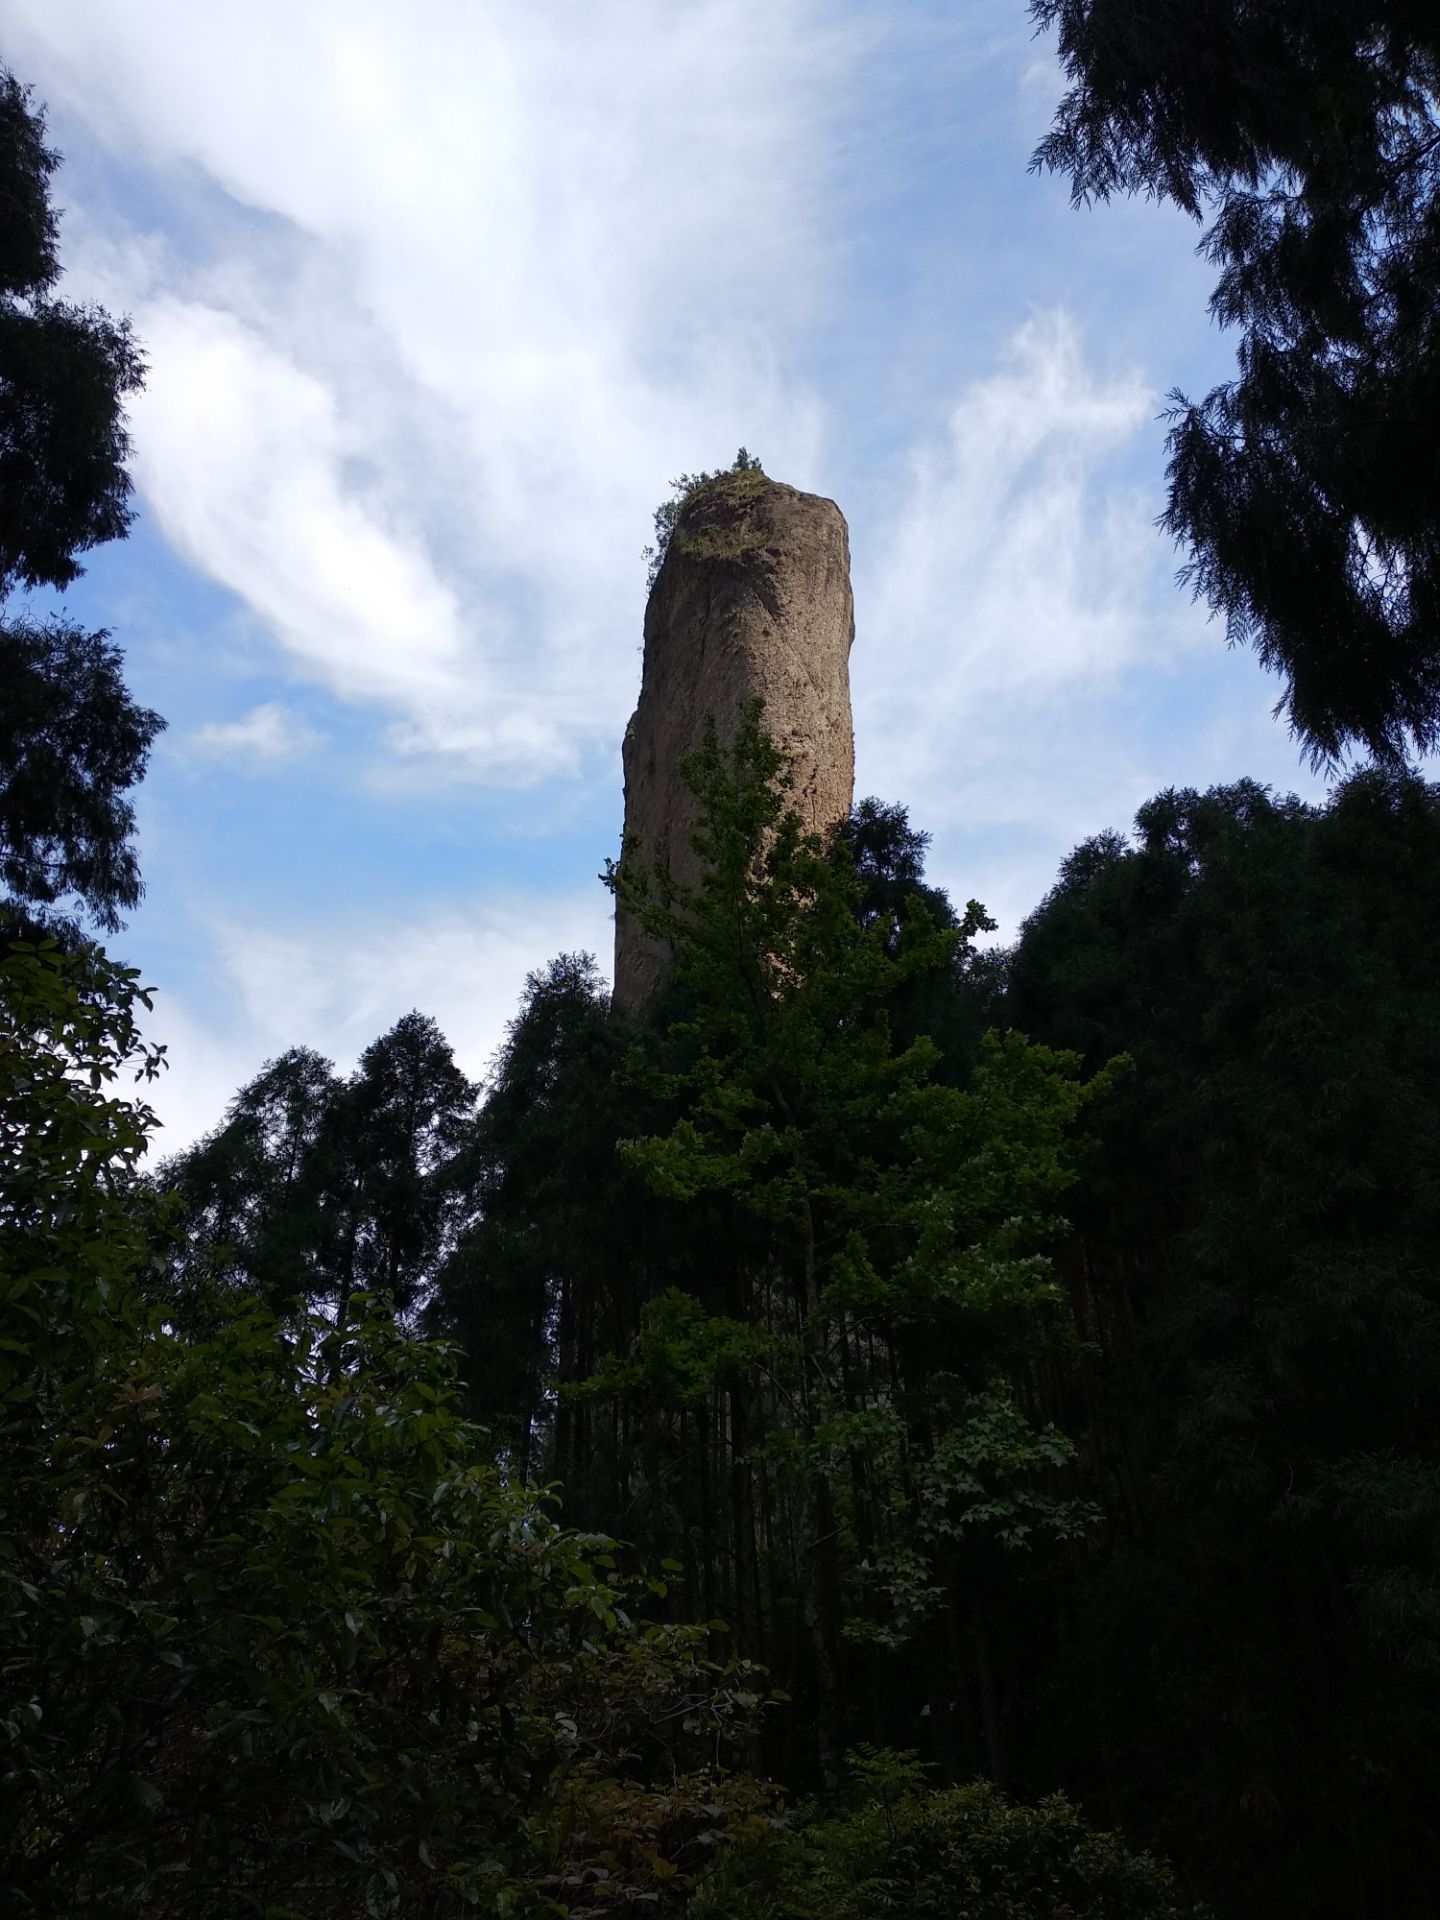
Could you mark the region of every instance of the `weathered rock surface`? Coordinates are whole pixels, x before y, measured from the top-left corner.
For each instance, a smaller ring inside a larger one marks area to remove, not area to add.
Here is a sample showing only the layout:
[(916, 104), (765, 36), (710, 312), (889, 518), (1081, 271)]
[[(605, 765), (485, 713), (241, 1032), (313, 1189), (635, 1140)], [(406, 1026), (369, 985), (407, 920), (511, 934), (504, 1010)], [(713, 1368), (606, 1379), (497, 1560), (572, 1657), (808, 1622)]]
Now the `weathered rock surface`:
[[(854, 626), (847, 524), (835, 503), (759, 477), (738, 486), (721, 483), (700, 493), (681, 515), (646, 607), (642, 692), (624, 741), (625, 827), (647, 868), (659, 862), (678, 882), (694, 885), (700, 864), (689, 842), (696, 825), (696, 802), (680, 778), (680, 763), (702, 740), (707, 717), (713, 717), (722, 742), (735, 734), (747, 702), (759, 697), (765, 705), (760, 722), (785, 757), (794, 785), (786, 800), (808, 829), (825, 835), (848, 814), (853, 798), (854, 757), (848, 669)], [(617, 1007), (633, 1012), (659, 984), (669, 955), (620, 912), (616, 926), (614, 998)]]

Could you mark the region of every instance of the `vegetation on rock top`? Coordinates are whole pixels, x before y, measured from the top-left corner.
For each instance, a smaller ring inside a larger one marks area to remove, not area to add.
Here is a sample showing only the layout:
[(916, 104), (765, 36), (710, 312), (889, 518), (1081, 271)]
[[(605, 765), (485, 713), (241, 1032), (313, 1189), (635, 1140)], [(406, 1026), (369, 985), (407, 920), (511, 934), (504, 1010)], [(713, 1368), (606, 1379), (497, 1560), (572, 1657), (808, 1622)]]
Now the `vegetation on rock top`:
[(647, 586), (653, 588), (666, 557), (678, 537), (684, 550), (711, 557), (734, 557), (754, 543), (711, 526), (692, 534), (683, 524), (701, 499), (731, 509), (758, 497), (767, 483), (760, 461), (741, 447), (731, 468), (680, 476), (672, 482), (673, 494), (654, 511), (654, 543), (641, 551), (647, 566)]

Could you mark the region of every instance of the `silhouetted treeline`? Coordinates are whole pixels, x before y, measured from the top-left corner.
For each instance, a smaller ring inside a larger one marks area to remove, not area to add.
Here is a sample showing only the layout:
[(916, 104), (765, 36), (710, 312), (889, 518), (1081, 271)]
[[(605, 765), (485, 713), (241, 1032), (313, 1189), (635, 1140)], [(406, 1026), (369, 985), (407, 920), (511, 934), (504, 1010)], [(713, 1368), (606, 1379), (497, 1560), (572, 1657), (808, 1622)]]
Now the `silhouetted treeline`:
[(1440, 1784), (1440, 1161), (1440, 984), (1433, 932), (1440, 920), (1440, 795), (1416, 779), (1372, 771), (1351, 779), (1322, 811), (1273, 799), (1254, 784), (1162, 795), (1142, 810), (1132, 844), (1108, 835), (1079, 848), (1024, 933), (1009, 968), (1008, 1017), (1035, 1033), (1099, 1060), (1123, 1045), (1136, 1069), (1092, 1120), (1098, 1150), (1071, 1202), (1075, 1230), (1060, 1255), (1083, 1344), (1058, 1384), (1057, 1419), (1076, 1440), (1105, 1522), (1062, 1588), (1042, 1680), (1016, 1698), (1035, 1756), (1136, 1831), (1158, 1835), (1234, 1913), (1422, 1914), (1432, 1901), (1437, 1861), (1432, 1807)]
[(783, 992), (748, 995), (744, 943), (704, 942), (725, 912), (691, 901), (697, 953), (639, 1026), (616, 1020), (593, 962), (566, 956), (533, 976), (478, 1107), (434, 1028), (411, 1015), (343, 1087), (313, 1055), (287, 1055), (239, 1097), (224, 1128), (172, 1172), (192, 1200), (190, 1250), (280, 1296), (338, 1303), (361, 1284), (460, 1344), (468, 1401), (514, 1472), (563, 1483), (568, 1517), (674, 1569), (666, 1606), (677, 1619), (719, 1619), (794, 1701), (769, 1721), (755, 1763), (818, 1785), (845, 1744), (917, 1748), (944, 1779), (984, 1774), (1026, 1795), (1066, 1787), (1096, 1816), (1171, 1854), (1224, 1914), (1422, 1914), (1436, 1861), (1427, 1808), (1440, 1785), (1438, 1114), (1440, 1110), (1440, 796), (1415, 778), (1369, 771), (1314, 809), (1251, 785), (1162, 795), (1140, 812), (1134, 836), (1104, 835), (1079, 847), (1008, 955), (975, 946), (981, 924), (923, 881), (924, 841), (899, 810), (865, 803), (828, 859), (798, 843), (770, 858), (744, 939), (796, 959)]

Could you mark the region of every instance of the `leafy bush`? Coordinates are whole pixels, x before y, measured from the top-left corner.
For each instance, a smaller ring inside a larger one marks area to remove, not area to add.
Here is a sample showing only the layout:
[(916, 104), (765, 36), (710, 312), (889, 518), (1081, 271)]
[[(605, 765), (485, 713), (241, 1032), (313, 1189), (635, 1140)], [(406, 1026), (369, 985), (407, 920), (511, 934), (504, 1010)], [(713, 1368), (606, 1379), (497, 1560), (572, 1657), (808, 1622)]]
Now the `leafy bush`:
[(719, 1858), (690, 1909), (694, 1920), (986, 1920), (1203, 1920), (1204, 1910), (1182, 1893), (1167, 1867), (1148, 1854), (1131, 1851), (1118, 1836), (1092, 1828), (1065, 1797), (1057, 1794), (1032, 1807), (1015, 1805), (989, 1781), (927, 1793), (917, 1787), (918, 1768), (910, 1756), (867, 1751), (851, 1771), (858, 1776), (859, 1804), (841, 1817), (803, 1819), (739, 1840)]
[(158, 1065), (137, 1034), (138, 977), (91, 949), (77, 959), (28, 949), (0, 967), (0, 1905), (6, 1915), (295, 1920), (540, 1913), (613, 1873), (596, 1855), (606, 1810), (668, 1778), (680, 1809), (659, 1817), (637, 1891), (655, 1908), (664, 1884), (689, 1878), (662, 1846), (686, 1846), (726, 1813), (686, 1772), (746, 1732), (759, 1698), (748, 1675), (709, 1657), (704, 1630), (631, 1626), (608, 1579), (606, 1543), (557, 1526), (542, 1495), (507, 1483), (485, 1456), (484, 1435), (456, 1415), (447, 1356), (403, 1337), (383, 1310), (350, 1323), (343, 1370), (333, 1364), (336, 1329), (318, 1316), (280, 1322), (254, 1299), (189, 1301), (184, 1332), (145, 1296), (145, 1260), (164, 1223), (132, 1176), (154, 1116), (115, 1092), (120, 1075)]

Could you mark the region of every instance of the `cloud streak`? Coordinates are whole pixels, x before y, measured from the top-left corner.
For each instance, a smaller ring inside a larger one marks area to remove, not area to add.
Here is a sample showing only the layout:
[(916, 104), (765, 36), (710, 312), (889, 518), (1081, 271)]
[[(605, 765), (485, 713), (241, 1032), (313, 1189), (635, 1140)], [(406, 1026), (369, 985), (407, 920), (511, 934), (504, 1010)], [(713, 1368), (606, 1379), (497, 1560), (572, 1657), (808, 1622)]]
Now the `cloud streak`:
[(467, 1075), (482, 1079), (519, 1003), (526, 976), (559, 952), (595, 951), (608, 974), (612, 936), (609, 902), (598, 882), (582, 891), (531, 895), (508, 893), (415, 915), (397, 925), (371, 913), (338, 923), (278, 927), (234, 920), (216, 922), (208, 929), (223, 1016), (203, 1011), (178, 994), (160, 992), (147, 1033), (170, 1047), (171, 1067), (149, 1096), (164, 1125), (155, 1151), (172, 1154), (218, 1123), (231, 1096), (271, 1058), (299, 1044), (314, 1047), (349, 1072), (365, 1047), (414, 1007), (436, 1018)]
[(574, 770), (582, 753), (616, 738), (633, 692), (648, 517), (669, 474), (726, 458), (743, 439), (791, 478), (814, 476), (821, 449), (820, 411), (796, 358), (831, 276), (828, 194), (836, 128), (864, 39), (810, 0), (631, 0), (623, 9), (427, 0), (408, 10), (328, 0), (302, 8), (261, 0), (240, 15), (152, 0), (119, 14), (103, 0), (16, 0), (12, 53), (122, 156), (147, 155), (149, 197), (191, 225), (178, 244), (160, 247), (142, 223), (91, 248), (147, 341), (153, 374), (135, 417), (138, 482), (167, 540), (258, 613), (292, 671), (389, 717), (395, 751), (464, 757), (481, 777), (512, 785)]
[(1087, 723), (1127, 669), (1179, 656), (1203, 626), (1179, 596), (1169, 597), (1170, 556), (1153, 528), (1154, 502), (1137, 487), (1123, 460), (1156, 413), (1156, 395), (1135, 369), (1099, 370), (1088, 360), (1076, 326), (1062, 311), (1032, 317), (1012, 336), (999, 366), (961, 390), (940, 433), (913, 453), (892, 519), (875, 531), (857, 570), (856, 708), (864, 711), (860, 778), (885, 792), (914, 797), (929, 824), (1054, 820), (1061, 787), (1071, 807), (1093, 781), (1075, 781), (1076, 765), (1093, 744)]
[(233, 758), (268, 768), (306, 755), (320, 743), (321, 736), (277, 702), (260, 703), (235, 722), (209, 724), (196, 729), (187, 743), (191, 751), (205, 758)]

